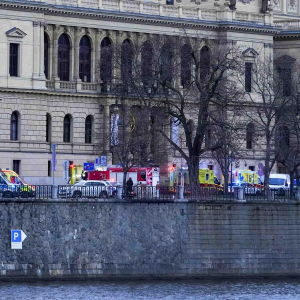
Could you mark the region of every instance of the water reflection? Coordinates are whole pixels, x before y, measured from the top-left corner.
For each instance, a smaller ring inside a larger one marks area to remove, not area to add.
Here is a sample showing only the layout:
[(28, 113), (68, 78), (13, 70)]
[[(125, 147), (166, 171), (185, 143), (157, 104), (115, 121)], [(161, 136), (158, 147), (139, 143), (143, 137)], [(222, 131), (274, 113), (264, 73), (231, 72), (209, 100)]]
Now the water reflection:
[(174, 300), (180, 299), (189, 300), (195, 299), (208, 300), (288, 300), (300, 299), (300, 279), (284, 279), (270, 280), (262, 279), (251, 280), (188, 280), (166, 281), (122, 281), (98, 282), (94, 281), (88, 282), (49, 282), (27, 283), (0, 283), (0, 299), (52, 299), (70, 299), (75, 300), (80, 299), (84, 300), (93, 299), (120, 300), (129, 300), (133, 299), (144, 300), (157, 299)]

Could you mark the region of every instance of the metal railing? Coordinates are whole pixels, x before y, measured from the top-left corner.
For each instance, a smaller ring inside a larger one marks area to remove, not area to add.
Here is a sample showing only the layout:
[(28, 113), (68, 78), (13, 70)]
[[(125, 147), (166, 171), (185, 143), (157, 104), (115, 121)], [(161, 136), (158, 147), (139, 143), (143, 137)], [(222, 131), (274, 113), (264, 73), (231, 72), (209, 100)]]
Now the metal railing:
[(39, 199), (44, 200), (53, 198), (52, 197), (52, 185), (0, 185), (0, 199), (15, 199), (13, 198), (20, 199)]
[[(53, 195), (54, 190), (52, 185), (14, 185), (8, 186), (0, 185), (0, 199), (30, 199), (34, 200), (67, 199), (73, 200), (80, 199), (86, 199), (93, 198), (95, 201), (100, 199), (105, 201), (110, 200), (117, 200), (123, 199), (133, 201), (178, 201), (178, 200), (198, 202), (215, 201), (238, 201), (242, 200), (251, 203), (262, 202), (292, 202), (296, 201), (295, 193), (290, 194), (290, 190), (270, 190), (267, 192), (263, 190), (255, 191), (240, 187), (229, 189), (226, 194), (221, 188), (190, 186), (181, 187), (177, 186), (173, 187), (165, 186), (154, 187), (148, 186), (134, 186), (131, 188), (119, 186), (105, 186), (101, 185), (95, 186), (58, 186), (57, 195)], [(120, 188), (119, 195), (118, 199), (118, 188)]]

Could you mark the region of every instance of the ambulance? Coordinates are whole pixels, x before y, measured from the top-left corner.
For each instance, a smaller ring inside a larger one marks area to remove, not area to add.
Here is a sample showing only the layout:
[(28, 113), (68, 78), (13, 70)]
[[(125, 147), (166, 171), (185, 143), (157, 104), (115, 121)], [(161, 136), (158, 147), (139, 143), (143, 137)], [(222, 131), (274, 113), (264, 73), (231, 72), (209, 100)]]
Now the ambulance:
[(231, 181), (234, 183), (240, 182), (252, 184), (255, 188), (261, 189), (265, 188), (264, 187), (263, 183), (262, 183), (257, 171), (245, 170), (236, 170), (232, 172), (232, 180), (230, 177), (230, 172), (229, 175), (229, 183), (231, 183)]
[[(213, 170), (205, 169), (199, 169), (199, 182), (201, 187), (215, 188), (220, 191), (223, 191), (223, 187), (220, 182), (218, 178), (215, 175)], [(181, 181), (183, 181), (185, 185), (189, 185), (189, 180), (188, 169), (186, 168), (181, 168), (176, 170), (176, 168), (172, 167), (170, 169), (170, 186), (172, 187), (175, 185), (181, 184)]]

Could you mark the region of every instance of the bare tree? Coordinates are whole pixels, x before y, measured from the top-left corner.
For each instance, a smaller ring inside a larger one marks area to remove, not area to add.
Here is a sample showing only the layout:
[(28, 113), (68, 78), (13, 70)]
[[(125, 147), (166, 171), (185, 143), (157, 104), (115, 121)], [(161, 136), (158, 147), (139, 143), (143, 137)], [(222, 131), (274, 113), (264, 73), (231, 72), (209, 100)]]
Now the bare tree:
[(228, 189), (228, 185), (230, 180), (229, 175), (230, 171), (230, 167), (234, 161), (238, 161), (241, 155), (240, 151), (241, 151), (244, 145), (245, 120), (240, 107), (232, 105), (231, 107), (226, 110), (223, 110), (222, 114), (218, 114), (214, 119), (214, 125), (209, 126), (209, 133), (208, 142), (214, 141), (218, 141), (220, 146), (215, 149), (211, 152), (212, 157), (217, 161), (219, 165), (224, 178), (224, 192), (227, 193)]
[[(116, 71), (111, 81), (116, 84), (112, 91), (123, 106), (138, 105), (149, 112), (153, 110), (157, 112), (149, 118), (156, 126), (151, 126), (151, 130), (155, 132), (156, 140), (161, 143), (162, 136), (166, 142), (164, 156), (166, 159), (169, 149), (168, 144), (179, 153), (188, 165), (190, 184), (199, 184), (199, 158), (203, 153), (222, 147), (222, 141), (218, 140), (213, 143), (205, 144), (205, 134), (211, 122), (220, 113), (231, 105), (233, 100), (237, 100), (240, 96), (240, 91), (234, 78), (230, 74), (239, 70), (241, 52), (234, 42), (220, 39), (209, 41), (195, 32), (182, 31), (177, 36), (161, 37), (157, 36), (146, 41), (137, 40), (136, 44), (127, 39), (117, 48), (113, 51), (115, 59), (114, 64)], [(174, 122), (179, 125), (184, 141), (180, 144), (172, 138), (171, 127)], [(125, 109), (125, 117), (127, 113)]]
[(276, 144), (276, 134), (281, 123), (286, 113), (288, 108), (291, 104), (291, 98), (288, 92), (283, 90), (283, 81), (287, 81), (287, 77), (284, 77), (285, 74), (278, 74), (277, 70), (274, 67), (273, 60), (265, 57), (257, 57), (256, 59), (250, 62), (245, 62), (244, 66), (241, 70), (239, 79), (241, 84), (245, 90), (245, 98), (243, 104), (246, 119), (254, 125), (255, 130), (255, 134), (258, 139), (258, 144), (265, 154), (264, 162), (265, 174), (265, 179), (264, 183), (266, 192), (268, 195), (269, 185), (269, 175), (277, 159)]

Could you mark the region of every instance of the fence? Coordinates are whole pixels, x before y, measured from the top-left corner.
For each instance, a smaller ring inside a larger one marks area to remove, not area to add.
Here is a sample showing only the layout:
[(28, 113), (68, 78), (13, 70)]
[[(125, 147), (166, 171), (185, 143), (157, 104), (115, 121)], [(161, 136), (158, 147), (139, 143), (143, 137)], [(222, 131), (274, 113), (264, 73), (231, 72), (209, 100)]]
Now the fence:
[[(158, 187), (144, 186), (134, 186), (130, 189), (126, 188), (121, 191), (120, 195), (122, 199), (133, 201), (174, 201), (179, 200), (195, 201), (199, 202), (204, 201), (230, 201), (243, 200), (249, 202), (287, 202), (296, 201), (295, 193), (290, 194), (289, 190), (281, 190), (277, 191), (273, 190), (265, 191), (257, 190), (253, 190), (245, 188), (235, 188), (229, 189), (227, 193), (219, 188), (215, 188), (194, 186), (187, 186), (183, 188), (163, 186)], [(78, 187), (74, 186), (58, 186), (57, 194), (53, 197), (60, 199), (85, 199), (89, 198), (111, 200), (117, 199), (118, 191), (116, 186), (110, 186), (96, 185), (94, 186), (82, 186)], [(11, 186), (0, 186), (0, 199), (12, 199), (10, 198), (20, 199), (47, 200), (52, 198), (53, 194), (53, 186), (49, 185), (45, 185), (23, 186), (13, 185)]]
[(54, 188), (50, 185), (13, 185), (9, 186), (5, 185), (0, 185), (0, 197), (6, 199), (20, 198), (23, 199), (42, 199), (40, 200), (47, 199), (51, 199), (52, 197), (52, 188)]

